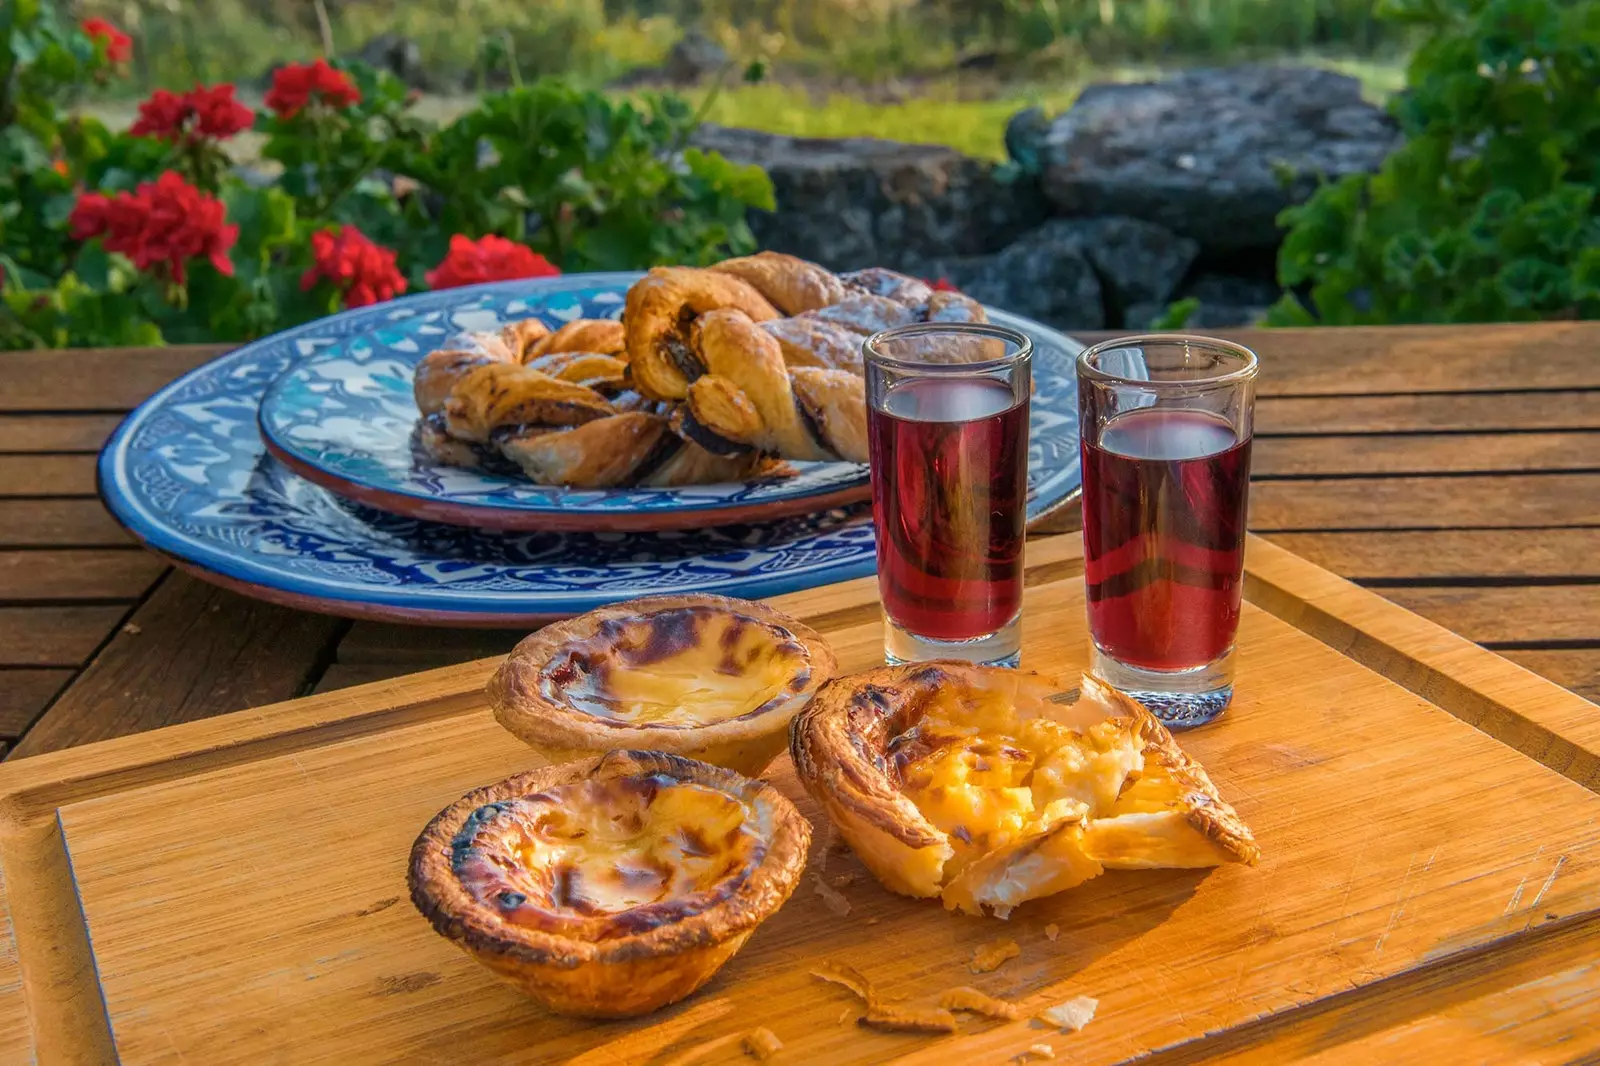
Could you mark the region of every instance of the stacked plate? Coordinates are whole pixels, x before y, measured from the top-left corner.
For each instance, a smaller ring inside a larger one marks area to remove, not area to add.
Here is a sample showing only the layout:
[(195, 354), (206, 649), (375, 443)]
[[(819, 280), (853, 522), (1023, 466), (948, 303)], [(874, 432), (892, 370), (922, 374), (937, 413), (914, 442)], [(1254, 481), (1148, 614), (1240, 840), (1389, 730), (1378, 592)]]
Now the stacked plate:
[[(585, 490), (539, 487), (517, 479), (441, 466), (414, 451), (412, 377), (415, 363), (457, 331), (494, 329), (508, 321), (537, 316), (553, 327), (579, 317), (616, 318), (636, 274), (601, 274), (521, 281), (428, 293), (330, 317), (243, 347), (177, 380), (132, 413), (99, 458), (100, 490), (112, 514), (148, 546), (209, 580), (273, 602), (349, 616), (456, 625), (515, 625), (660, 591), (701, 591), (759, 598), (870, 574), (876, 565), (866, 466), (843, 463), (798, 464), (799, 476), (782, 480), (669, 489)], [(1080, 483), (1073, 359), (1080, 345), (1036, 323), (990, 309), (990, 319), (1030, 333), (1036, 345), (1030, 452), (1030, 518), (1074, 495)]]

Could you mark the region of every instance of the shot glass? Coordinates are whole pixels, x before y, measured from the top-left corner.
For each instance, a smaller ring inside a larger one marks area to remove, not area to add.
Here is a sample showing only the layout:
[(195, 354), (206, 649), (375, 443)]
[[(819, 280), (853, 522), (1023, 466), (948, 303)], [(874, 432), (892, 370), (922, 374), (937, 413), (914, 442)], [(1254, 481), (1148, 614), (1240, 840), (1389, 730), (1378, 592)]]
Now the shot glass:
[(947, 658), (1014, 667), (1019, 662), (1032, 344), (1026, 334), (994, 325), (928, 323), (895, 328), (873, 335), (864, 344), (872, 484), (880, 592), (885, 616), (885, 658), (891, 663)]
[(1083, 477), (1083, 527), (1091, 670), (1104, 681), (1140, 701), (1165, 723), (1175, 727), (1197, 726), (1222, 714), (1232, 699), (1235, 645), (1241, 604), (1256, 358), (1251, 350), (1227, 341), (1184, 335), (1122, 337), (1084, 350), (1077, 360)]

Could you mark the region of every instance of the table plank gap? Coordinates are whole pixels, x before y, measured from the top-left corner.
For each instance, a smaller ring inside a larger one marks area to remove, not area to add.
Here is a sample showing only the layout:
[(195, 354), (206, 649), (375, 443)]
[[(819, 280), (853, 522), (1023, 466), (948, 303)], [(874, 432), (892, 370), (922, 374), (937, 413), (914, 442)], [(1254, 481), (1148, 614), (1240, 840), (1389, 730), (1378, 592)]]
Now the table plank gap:
[(77, 667), (87, 661), (104, 640), (122, 621), (129, 609), (125, 606), (102, 606), (0, 607), (0, 664), (8, 666), (39, 667)]
[(170, 572), (63, 694), (24, 735), (11, 755), (15, 758), (294, 698), (316, 681), (348, 623), (334, 618), (290, 610), (248, 599), (177, 572)]
[(77, 672), (71, 668), (0, 668), (0, 734), (13, 738), (19, 737)]
[(76, 414), (57, 415), (21, 414), (17, 415), (0, 415), (0, 453), (97, 453), (124, 417), (119, 414), (80, 415)]
[(173, 379), (231, 349), (233, 345), (191, 345), (153, 348), (38, 350), (0, 353), (0, 411), (68, 413), (129, 411)]
[(41, 549), (25, 551), (0, 551), (0, 602), (95, 600), (101, 601), (134, 600), (143, 595), (167, 567), (159, 557), (130, 545), (125, 548), (86, 549)]

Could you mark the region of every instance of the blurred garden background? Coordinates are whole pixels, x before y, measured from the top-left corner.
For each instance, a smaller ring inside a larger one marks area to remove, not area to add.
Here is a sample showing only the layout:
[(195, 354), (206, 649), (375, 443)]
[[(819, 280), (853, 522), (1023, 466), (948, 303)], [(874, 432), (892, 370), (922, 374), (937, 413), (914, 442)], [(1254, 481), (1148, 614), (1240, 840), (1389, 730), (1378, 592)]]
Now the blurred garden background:
[(0, 23), (0, 347), (244, 340), (344, 308), (433, 287), (557, 272), (703, 262), (768, 246), (842, 269), (879, 264), (950, 282), (982, 300), (1067, 328), (1470, 321), (1600, 317), (1600, 0), (4, 0)]

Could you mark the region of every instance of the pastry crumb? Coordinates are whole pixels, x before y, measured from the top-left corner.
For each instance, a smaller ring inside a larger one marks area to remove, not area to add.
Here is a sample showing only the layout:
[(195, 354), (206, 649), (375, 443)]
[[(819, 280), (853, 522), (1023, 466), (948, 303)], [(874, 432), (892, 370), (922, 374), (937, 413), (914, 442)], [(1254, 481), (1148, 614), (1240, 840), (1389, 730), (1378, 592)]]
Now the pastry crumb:
[(880, 919), (876, 916), (871, 916), (865, 919), (865, 925), (874, 925), (879, 923)]
[(1013, 939), (1005, 938), (981, 945), (974, 950), (968, 968), (972, 973), (984, 973), (996, 970), (1007, 961), (1020, 955), (1021, 951), (1020, 945)]
[(861, 1017), (859, 1025), (895, 1031), (935, 1033), (953, 1033), (957, 1031), (957, 1021), (951, 1011), (938, 1007), (915, 1008), (896, 1003), (871, 1003), (866, 1014)]
[(1062, 1032), (1074, 1032), (1083, 1028), (1094, 1018), (1098, 1003), (1096, 999), (1085, 996), (1078, 996), (1049, 1008), (1036, 1016), (1048, 1024), (1058, 1027)]
[(837, 1024), (844, 1024), (851, 1020), (854, 1013), (852, 1009), (846, 1007), (841, 1013), (836, 1023)]
[(1049, 941), (1054, 942), (1058, 939), (1060, 932), (1059, 924), (1051, 923), (1046, 925), (1044, 931), (1046, 936)]
[(122, 632), (129, 635), (140, 635), (143, 631), (141, 626), (133, 622), (127, 622), (121, 628)]
[(847, 988), (870, 1006), (875, 998), (875, 993), (867, 979), (858, 971), (848, 965), (827, 961), (810, 970), (810, 974), (815, 978)]
[(766, 1061), (783, 1048), (782, 1042), (771, 1030), (764, 1027), (759, 1027), (744, 1035), (742, 1042), (745, 1052), (760, 1061)]
[(1053, 1060), (1055, 1057), (1055, 1052), (1052, 1046), (1048, 1044), (1041, 1043), (1028, 1046), (1024, 1055), (1035, 1056), (1042, 1059), (1049, 1059)]
[(848, 915), (851, 910), (851, 905), (848, 900), (833, 887), (826, 882), (819, 873), (814, 883), (814, 892), (822, 898), (826, 907), (835, 915), (841, 917)]
[(847, 887), (855, 881), (855, 873), (847, 871), (828, 879), (829, 885), (836, 889), (841, 889)]
[(946, 990), (940, 995), (939, 1006), (952, 1011), (963, 1010), (998, 1020), (1015, 1020), (1021, 1017), (1022, 1011), (1016, 1004), (987, 994), (978, 989), (968, 986), (958, 986)]

